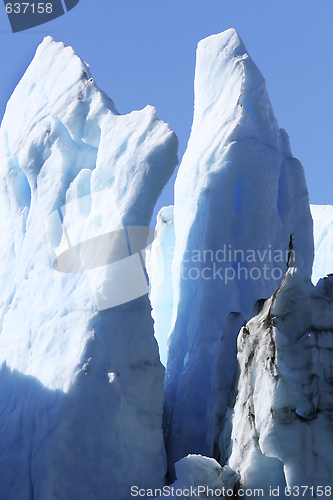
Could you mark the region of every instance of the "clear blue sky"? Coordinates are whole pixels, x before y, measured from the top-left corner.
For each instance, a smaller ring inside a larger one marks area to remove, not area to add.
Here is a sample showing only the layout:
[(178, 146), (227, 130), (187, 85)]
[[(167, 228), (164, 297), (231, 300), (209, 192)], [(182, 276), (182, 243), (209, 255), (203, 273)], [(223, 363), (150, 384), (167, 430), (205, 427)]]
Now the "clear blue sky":
[[(333, 0), (117, 0), (80, 0), (79, 4), (67, 14), (42, 26), (16, 34), (12, 34), (4, 6), (0, 4), (0, 52), (1, 62), (0, 115), (4, 113), (6, 103), (33, 56), (38, 45), (46, 35), (72, 46), (81, 58), (90, 64), (95, 81), (114, 101), (119, 112), (123, 114), (150, 104), (155, 106), (161, 119), (168, 122), (179, 138), (179, 159), (185, 151), (193, 116), (193, 85), (196, 45), (200, 39), (233, 27), (239, 32), (251, 56), (265, 77), (273, 108), (280, 127), (285, 128), (290, 137), (293, 155), (301, 161), (305, 170), (311, 204), (333, 204), (333, 101), (332, 97), (333, 75)], [(157, 208), (173, 203), (173, 181), (171, 181), (160, 198)]]

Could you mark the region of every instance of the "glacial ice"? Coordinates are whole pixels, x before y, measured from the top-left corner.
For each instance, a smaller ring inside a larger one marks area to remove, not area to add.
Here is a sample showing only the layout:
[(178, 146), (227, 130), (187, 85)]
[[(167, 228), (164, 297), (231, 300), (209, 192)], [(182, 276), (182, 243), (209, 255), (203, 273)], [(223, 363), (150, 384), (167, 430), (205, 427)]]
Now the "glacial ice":
[[(333, 468), (332, 458), (333, 300), (332, 276), (319, 279), (332, 271), (332, 207), (309, 206), (303, 168), (292, 155), (287, 134), (277, 126), (263, 78), (234, 29), (205, 39), (198, 44), (195, 84), (195, 109), (191, 137), (176, 180), (175, 206), (161, 208), (157, 218), (157, 236), (149, 249), (137, 231), (147, 227), (158, 196), (177, 163), (177, 139), (151, 106), (121, 117), (112, 101), (96, 86), (88, 66), (71, 49), (47, 36), (8, 103), (0, 131), (0, 226), (3, 236), (0, 251), (0, 471), (0, 494), (7, 500), (98, 500), (128, 500), (131, 486), (153, 489), (165, 486), (166, 458), (162, 433), (163, 377), (166, 363), (164, 425), (170, 480), (177, 479), (170, 487), (184, 489), (192, 487), (229, 488), (265, 488), (265, 498), (272, 498), (269, 488), (280, 488), (280, 498), (287, 498), (284, 488), (309, 485), (302, 498), (311, 498), (311, 487), (332, 486)], [(311, 283), (313, 241), (311, 212), (314, 220), (315, 259)], [(146, 271), (150, 278), (149, 302)]]
[(169, 496), (175, 496), (183, 500), (193, 499), (198, 497), (203, 498), (209, 498), (213, 499), (231, 497), (234, 490), (234, 487), (240, 478), (239, 474), (227, 465), (223, 467), (213, 458), (197, 455), (188, 455), (175, 464), (175, 468), (177, 481), (165, 489), (163, 495), (157, 498), (165, 498)]
[(152, 314), (154, 321), (154, 325), (155, 335), (158, 342), (161, 362), (166, 366), (167, 361), (168, 349), (167, 340), (171, 325), (173, 302), (173, 295), (171, 265), (172, 263), (175, 243), (173, 206), (161, 208), (157, 216), (156, 233), (157, 235), (152, 244), (149, 254), (147, 268), (150, 285), (150, 300), (153, 305)]
[(314, 233), (315, 255), (312, 277), (312, 281), (315, 285), (321, 277), (322, 278), (329, 274), (333, 273), (333, 205), (310, 205), (310, 207), (314, 225)]
[[(195, 76), (195, 110), (190, 139), (176, 179), (174, 216), (175, 248), (172, 266), (173, 298), (168, 361), (166, 374), (164, 426), (170, 474), (174, 464), (189, 453), (213, 456), (215, 420), (219, 421), (226, 410), (232, 379), (236, 358), (236, 336), (246, 317), (251, 317), (253, 305), (257, 300), (267, 298), (278, 288), (287, 269), (288, 249), (292, 240), (302, 255), (305, 270), (311, 275), (313, 256), (312, 220), (303, 168), (298, 160), (293, 158), (286, 132), (278, 128), (266, 90), (265, 82), (235, 30), (231, 29), (201, 41), (198, 46)], [(153, 287), (151, 296), (157, 339), (161, 334), (162, 311), (155, 308)]]
[[(138, 483), (143, 487), (164, 485), (165, 453), (161, 425), (163, 402), (162, 390), (164, 373), (153, 332), (150, 303), (147, 295), (130, 301), (131, 284), (118, 275), (117, 290), (124, 286), (128, 292), (121, 305), (103, 310), (96, 302), (107, 299), (114, 273), (107, 265), (83, 272), (61, 273), (53, 269), (50, 254), (62, 254), (84, 240), (129, 227), (148, 226), (157, 199), (177, 163), (177, 139), (167, 124), (159, 120), (155, 109), (150, 106), (123, 116), (118, 113), (113, 102), (95, 84), (88, 65), (81, 60), (72, 49), (47, 37), (38, 48), (35, 57), (9, 100), (0, 130), (0, 225), (2, 236), (0, 251), (1, 314), (0, 319), (0, 363), (1, 369), (0, 398), (0, 495), (7, 500), (52, 499), (109, 500), (113, 498), (128, 500), (130, 485)], [(143, 270), (138, 253), (131, 255), (138, 260), (133, 269)]]
[[(241, 475), (241, 486), (251, 489), (264, 489), (264, 499), (272, 498), (269, 488), (280, 491), (279, 498), (288, 498), (299, 493), (300, 497), (308, 499), (326, 495), (333, 487), (333, 461), (332, 457), (333, 435), (332, 423), (333, 411), (333, 361), (332, 357), (333, 339), (333, 287), (332, 276), (324, 278), (314, 287), (305, 271), (299, 267), (290, 267), (278, 290), (264, 303), (259, 314), (251, 319), (241, 330), (237, 342), (238, 369), (230, 403), (231, 408), (219, 439), (221, 454), (231, 467), (239, 471)], [(225, 455), (228, 442), (228, 449), (230, 457)]]

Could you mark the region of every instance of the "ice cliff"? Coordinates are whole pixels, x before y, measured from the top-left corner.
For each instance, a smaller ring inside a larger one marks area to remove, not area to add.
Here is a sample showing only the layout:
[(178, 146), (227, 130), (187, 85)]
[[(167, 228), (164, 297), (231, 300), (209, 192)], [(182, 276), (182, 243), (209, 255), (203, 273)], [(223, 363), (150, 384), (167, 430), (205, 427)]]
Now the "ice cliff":
[[(166, 399), (164, 425), (169, 465), (172, 474), (174, 463), (189, 453), (197, 453), (212, 456), (215, 440), (214, 433), (224, 415), (236, 362), (236, 337), (246, 318), (250, 317), (255, 300), (268, 298), (279, 286), (287, 268), (288, 252), (294, 244), (302, 255), (306, 272), (311, 275), (313, 256), (312, 220), (303, 168), (298, 160), (292, 157), (287, 133), (278, 127), (267, 93), (264, 79), (247, 52), (243, 43), (235, 30), (231, 29), (201, 41), (198, 46), (195, 76), (195, 109), (190, 139), (176, 178), (174, 216), (175, 247), (172, 265), (173, 301), (165, 391)], [(158, 335), (159, 315), (152, 292), (153, 313), (157, 318), (156, 322)]]
[[(259, 314), (250, 320), (240, 331), (237, 342), (237, 354), (238, 366), (230, 406), (236, 405), (228, 416), (219, 440), (222, 462), (229, 458), (229, 465), (240, 471), (242, 487), (263, 490), (265, 499), (271, 498), (270, 490), (279, 491), (279, 499), (298, 495), (304, 498), (331, 497), (333, 485), (333, 465), (332, 454), (333, 432), (332, 424), (333, 414), (333, 361), (332, 357), (333, 341), (333, 287), (332, 276), (321, 279), (315, 288), (302, 268), (291, 266), (278, 290), (264, 303)], [(230, 457), (226, 453), (228, 439)]]
[[(81, 60), (72, 49), (47, 37), (39, 47), (34, 58), (8, 103), (0, 133), (0, 225), (1, 235), (0, 258), (1, 307), (0, 340), (0, 498), (8, 500), (45, 500), (68, 499), (93, 500), (128, 499), (131, 484), (139, 484), (143, 487), (164, 485), (165, 453), (161, 426), (163, 402), (162, 390), (164, 373), (154, 335), (142, 254), (144, 246), (132, 238), (136, 227), (148, 226), (157, 199), (177, 163), (177, 138), (166, 124), (159, 120), (155, 109), (150, 106), (123, 116), (118, 113), (112, 101), (95, 84), (88, 65)], [(122, 260), (132, 274), (125, 278), (122, 272)], [(84, 252), (86, 257), (82, 265), (80, 260)], [(117, 307), (113, 301), (121, 295)]]

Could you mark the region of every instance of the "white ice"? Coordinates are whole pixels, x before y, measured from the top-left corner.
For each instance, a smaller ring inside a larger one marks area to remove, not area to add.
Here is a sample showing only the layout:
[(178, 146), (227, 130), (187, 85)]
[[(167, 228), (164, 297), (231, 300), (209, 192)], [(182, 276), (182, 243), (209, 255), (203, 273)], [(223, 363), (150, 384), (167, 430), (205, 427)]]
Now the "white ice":
[(171, 265), (173, 258), (175, 242), (173, 210), (173, 206), (161, 208), (157, 216), (156, 235), (149, 254), (149, 260), (148, 271), (150, 286), (150, 300), (153, 306), (152, 312), (152, 316), (154, 320), (154, 326), (155, 334), (159, 347), (161, 361), (166, 367), (168, 351), (168, 335), (170, 330), (173, 304), (173, 295)]
[(223, 467), (213, 458), (193, 454), (185, 457), (175, 464), (177, 481), (165, 488), (162, 495), (156, 498), (165, 498), (169, 496), (174, 496), (183, 500), (198, 498), (210, 498), (215, 499), (223, 497), (225, 498), (233, 496), (235, 485), (240, 478), (239, 474), (227, 465)]
[(332, 276), (320, 280), (316, 288), (311, 282), (306, 272), (300, 267), (290, 267), (280, 288), (264, 304), (261, 312), (249, 321), (240, 332), (237, 343), (238, 373), (234, 389), (234, 399), (229, 401), (231, 406), (235, 403), (233, 411), (228, 414), (231, 425), (225, 425), (219, 439), (222, 454), (225, 454), (225, 446), (229, 438), (229, 465), (240, 472), (242, 487), (252, 489), (258, 488), (263, 490), (265, 499), (273, 498), (270, 490), (280, 491), (279, 499), (296, 495), (308, 499), (323, 496), (331, 497), (333, 485), (333, 461), (332, 457), (333, 437), (332, 425), (333, 409), (333, 361), (332, 357), (333, 339), (333, 287)]
[[(269, 297), (280, 284), (287, 268), (288, 252), (291, 235), (303, 258), (306, 271), (311, 274), (313, 258), (313, 232), (307, 189), (302, 166), (292, 155), (288, 135), (278, 127), (268, 96), (264, 79), (247, 52), (243, 43), (235, 30), (231, 29), (203, 40), (198, 44), (195, 77), (195, 104), (193, 124), (187, 149), (181, 163), (175, 185), (174, 227), (175, 231), (175, 251), (172, 265), (173, 297), (168, 361), (165, 385), (166, 408), (164, 421), (170, 473), (174, 463), (189, 453), (213, 455), (215, 418), (220, 421), (225, 411), (236, 360), (236, 336), (245, 316), (250, 317), (255, 300)], [(156, 337), (166, 334), (161, 327), (162, 317), (169, 313), (170, 307), (162, 313), (160, 308), (155, 310), (153, 287), (151, 297), (156, 323)]]
[[(96, 302), (104, 303), (115, 287), (110, 287), (110, 272), (106, 266), (84, 272), (63, 273), (53, 270), (49, 252), (58, 256), (74, 248), (74, 244), (126, 227), (148, 226), (157, 199), (177, 163), (177, 139), (167, 124), (159, 120), (155, 109), (150, 106), (123, 116), (118, 113), (112, 101), (96, 86), (89, 68), (72, 49), (47, 37), (38, 48), (35, 57), (9, 100), (0, 133), (0, 226), (2, 239), (0, 249), (1, 316), (0, 355), (1, 376), (0, 395), (0, 494), (8, 500), (29, 499), (128, 500), (130, 485), (140, 483), (143, 487), (164, 485), (165, 455), (161, 425), (163, 402), (162, 393), (164, 370), (160, 362), (147, 295), (128, 302), (133, 282), (118, 276), (117, 288), (125, 289), (124, 304), (101, 311)], [(138, 254), (133, 270), (143, 269)], [(73, 257), (71, 264), (79, 262)]]
[(322, 278), (329, 274), (333, 273), (333, 205), (310, 205), (314, 226), (315, 259), (313, 267), (312, 280), (315, 285), (321, 277)]

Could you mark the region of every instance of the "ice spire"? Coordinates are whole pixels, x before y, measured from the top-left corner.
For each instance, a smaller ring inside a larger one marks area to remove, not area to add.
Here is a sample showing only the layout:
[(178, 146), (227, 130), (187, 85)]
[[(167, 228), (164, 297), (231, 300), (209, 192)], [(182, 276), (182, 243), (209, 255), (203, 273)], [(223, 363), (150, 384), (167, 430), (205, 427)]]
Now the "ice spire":
[[(296, 245), (303, 257), (305, 270), (311, 275), (313, 251), (312, 220), (303, 168), (298, 160), (292, 157), (287, 133), (279, 128), (271, 107), (264, 79), (249, 55), (237, 32), (232, 28), (220, 34), (211, 36), (201, 41), (198, 46), (195, 79), (195, 108), (191, 136), (176, 179), (174, 216), (175, 238), (175, 250), (173, 264), (173, 311), (169, 355), (165, 387), (166, 404), (165, 419), (165, 434), (171, 472), (174, 463), (189, 453), (213, 454), (214, 419), (221, 419), (225, 413), (231, 381), (229, 376), (226, 385), (221, 382), (226, 376), (219, 356), (235, 365), (236, 353), (236, 336), (244, 318), (249, 315), (256, 300), (269, 297), (280, 284), (287, 268), (290, 234), (294, 235)], [(228, 317), (229, 312), (237, 316), (238, 320)]]

